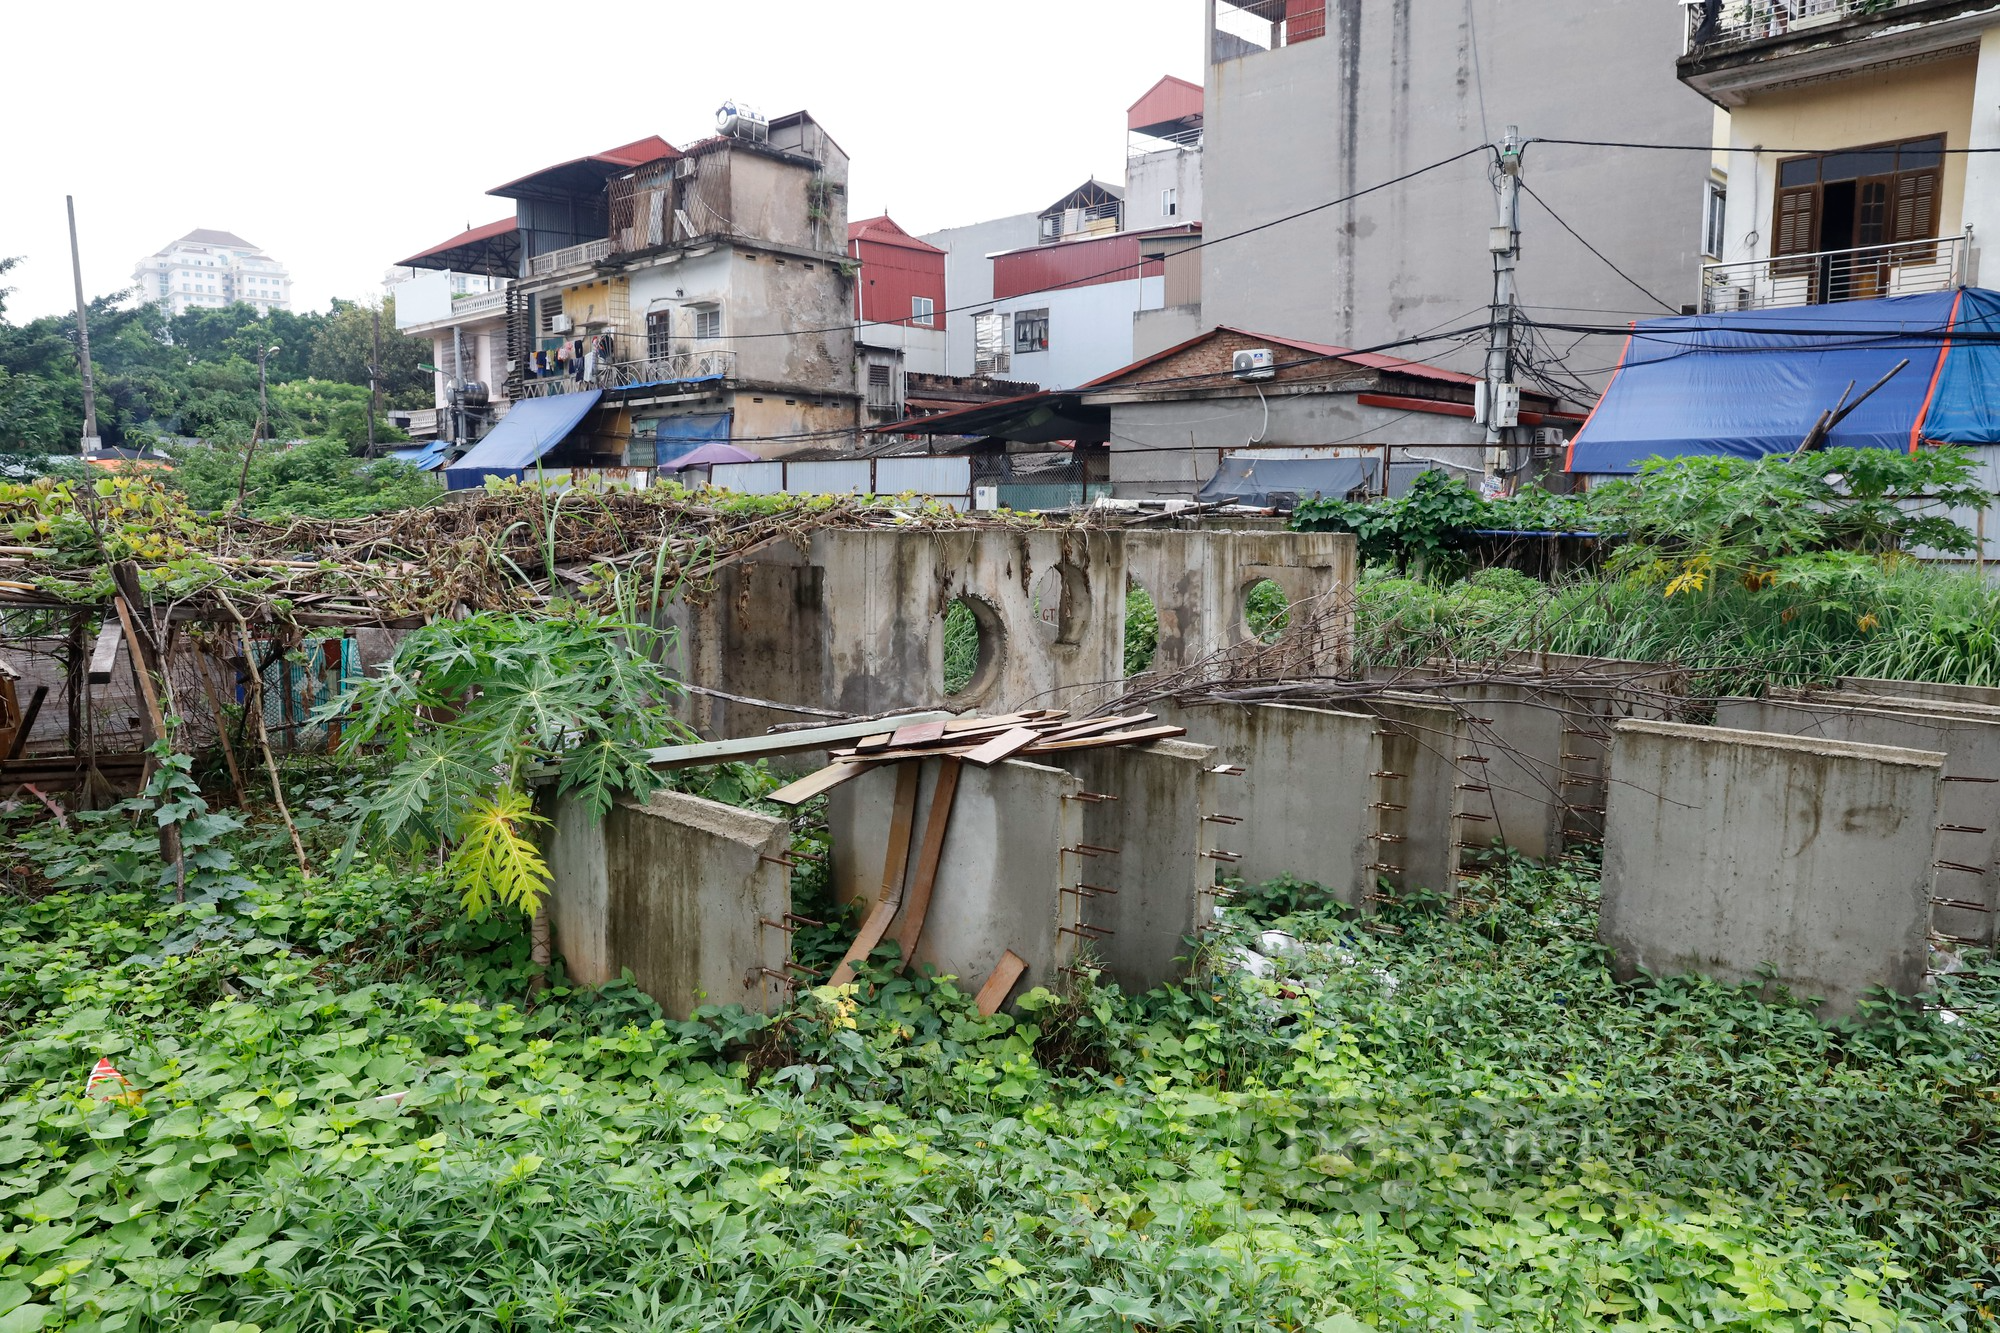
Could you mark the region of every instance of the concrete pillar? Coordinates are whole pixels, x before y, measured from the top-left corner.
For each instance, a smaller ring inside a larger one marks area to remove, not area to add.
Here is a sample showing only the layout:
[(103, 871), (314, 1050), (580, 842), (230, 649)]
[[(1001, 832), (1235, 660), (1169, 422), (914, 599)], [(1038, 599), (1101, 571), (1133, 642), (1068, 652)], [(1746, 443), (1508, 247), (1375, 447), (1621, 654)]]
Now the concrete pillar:
[[(1072, 798), (1084, 787), (1073, 774), (1033, 763), (1009, 761), (986, 768), (962, 764), (931, 898), (911, 963), (959, 978), (960, 988), (976, 992), (1009, 949), (1029, 964), (1012, 995), (1034, 986), (1059, 987), (1078, 950), (1081, 935), (1074, 888), (1080, 877), (1075, 849), (1083, 842), (1081, 804)], [(833, 790), (828, 799), (835, 894), (841, 902), (876, 903), (882, 889), (897, 778), (894, 765), (878, 768)], [(905, 879), (905, 895), (915, 883), (941, 761), (924, 759)], [(889, 928), (892, 940), (904, 928), (905, 912)]]
[[(1965, 278), (1967, 285), (1982, 285), (1982, 278), (2000, 278), (2000, 269), (1988, 276), (1982, 256), (1989, 247), (2000, 243), (2000, 166), (1999, 153), (1975, 151), (1966, 155), (1963, 218), (1972, 235), (1972, 253)], [(1967, 144), (1947, 146), (1990, 150), (2000, 147), (2000, 28), (1988, 27), (1980, 33), (1979, 54), (1974, 89), (1970, 137)]]
[(788, 998), (779, 977), (789, 956), (789, 936), (765, 922), (781, 922), (791, 906), (789, 872), (783, 861), (792, 837), (786, 821), (664, 790), (643, 804), (620, 800), (600, 824), (574, 800), (559, 803), (549, 857), (554, 883), (549, 907), (556, 946), (573, 978), (599, 986), (631, 970), (636, 984), (672, 1018), (685, 1019), (700, 1006), (741, 1004), (755, 1012), (771, 1012)]
[(1679, 724), (1629, 720), (1618, 723), (1608, 815), (1599, 938), (1613, 953), (1618, 976), (1700, 974), (1731, 982), (1756, 981), (1767, 965), (1795, 994), (1820, 997), (1823, 1016), (1849, 1015), (1872, 986), (1913, 996), (1926, 975), (1928, 906), (1943, 757), (1942, 753)]

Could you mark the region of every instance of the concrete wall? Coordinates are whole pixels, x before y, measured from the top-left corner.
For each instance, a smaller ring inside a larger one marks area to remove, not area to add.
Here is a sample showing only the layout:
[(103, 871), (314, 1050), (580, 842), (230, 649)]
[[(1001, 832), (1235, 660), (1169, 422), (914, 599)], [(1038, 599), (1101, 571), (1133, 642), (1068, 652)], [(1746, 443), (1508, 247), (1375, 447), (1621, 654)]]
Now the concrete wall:
[[(1009, 761), (987, 768), (963, 764), (924, 927), (911, 959), (915, 965), (958, 977), (967, 993), (978, 989), (1010, 948), (1029, 965), (1013, 994), (1035, 986), (1059, 987), (1077, 952), (1076, 895), (1062, 890), (1078, 883), (1077, 859), (1071, 851), (1082, 840), (1083, 816), (1075, 796), (1084, 786), (1073, 774), (1031, 763)], [(895, 766), (884, 766), (832, 791), (827, 818), (833, 845), (833, 881), (837, 900), (873, 905), (881, 894), (897, 779)], [(914, 882), (941, 762), (924, 760), (905, 884)], [(904, 924), (900, 913), (887, 936), (894, 939)]]
[(1381, 758), (1374, 785), (1376, 807), (1376, 862), (1369, 869), (1395, 892), (1420, 890), (1455, 897), (1465, 862), (1462, 844), (1489, 834), (1490, 824), (1469, 825), (1458, 817), (1464, 809), (1482, 813), (1466, 803), (1480, 796), (1466, 789), (1485, 784), (1485, 768), (1472, 757), (1465, 717), (1456, 709), (1411, 696), (1406, 699), (1382, 697), (1357, 702), (1357, 710), (1377, 718)]
[(1943, 683), (1844, 677), (1838, 683), (1842, 690), (1849, 693), (1884, 697), (1884, 701), (1926, 700), (2000, 707), (2000, 688)]
[[(1031, 707), (1094, 707), (1123, 691), (1125, 589), (1134, 578), (1149, 590), (1159, 611), (1160, 644), (1155, 671), (1177, 670), (1233, 648), (1302, 670), (1332, 670), (1350, 655), (1355, 542), (1348, 535), (1275, 532), (970, 529), (952, 532), (819, 531), (805, 553), (783, 542), (717, 570), (714, 591), (698, 605), (676, 604), (661, 615), (678, 633), (670, 665), (689, 682), (744, 696), (868, 716), (903, 708), (950, 707), (998, 712)], [(962, 598), (980, 620), (981, 667), (956, 696), (943, 693), (944, 614)], [(692, 725), (710, 735), (747, 735), (801, 717), (694, 695), (687, 708)], [(1302, 612), (1276, 645), (1246, 644), (1245, 602), (1250, 588), (1268, 576)], [(1314, 626), (1303, 610), (1334, 607), (1339, 614)]]
[(1074, 862), (1081, 892), (1075, 905), (1082, 922), (1109, 933), (1089, 944), (1109, 978), (1128, 993), (1142, 993), (1185, 975), (1190, 940), (1206, 929), (1212, 917), (1216, 872), (1221, 863), (1207, 852), (1244, 850), (1239, 826), (1218, 822), (1213, 816), (1237, 817), (1244, 804), (1242, 779), (1218, 776), (1208, 770), (1220, 762), (1210, 746), (1169, 740), (1142, 747), (1114, 747), (1048, 758), (1081, 781), (1082, 845), (1115, 850), (1116, 855), (1083, 855)]
[(1941, 752), (1945, 757), (1939, 807), (1938, 865), (1933, 895), (1950, 902), (1975, 904), (1983, 910), (1934, 905), (1933, 927), (1958, 941), (1990, 944), (1994, 938), (1995, 909), (2000, 907), (2000, 771), (2000, 710), (1979, 710), (1942, 703), (1883, 701), (1878, 706), (1858, 707), (1811, 695), (1723, 700), (1716, 712), (1717, 726)]
[(1397, 461), (1442, 461), (1476, 471), (1483, 466), (1483, 429), (1464, 418), (1362, 406), (1354, 394), (1329, 392), (1269, 393), (1263, 400), (1249, 390), (1239, 396), (1203, 400), (1193, 414), (1185, 402), (1118, 402), (1112, 408), (1110, 459), (1114, 497), (1135, 499), (1191, 496), (1214, 474), (1224, 453), (1256, 444), (1299, 447), (1361, 442), (1371, 446), (1398, 445)]
[[(1150, 673), (1158, 675), (1184, 670), (1219, 652), (1253, 639), (1246, 617), (1249, 591), (1265, 578), (1277, 582), (1294, 608), (1337, 617), (1330, 637), (1309, 642), (1301, 613), (1277, 646), (1294, 657), (1292, 674), (1331, 674), (1351, 659), (1352, 593), (1357, 577), (1355, 546), (1344, 534), (1228, 531), (1177, 532), (1128, 530), (1122, 536), (1125, 579), (1144, 588), (1156, 603), (1159, 642)], [(1123, 594), (1118, 597), (1121, 652)]]
[(1378, 719), (1360, 714), (1285, 705), (1218, 704), (1195, 707), (1157, 706), (1163, 721), (1186, 727), (1189, 739), (1214, 748), (1221, 761), (1244, 767), (1243, 775), (1226, 780), (1227, 813), (1242, 817), (1243, 825), (1217, 829), (1219, 845), (1243, 858), (1226, 869), (1248, 884), (1260, 884), (1287, 874), (1325, 886), (1341, 904), (1359, 908), (1374, 886), (1378, 811), (1374, 811), (1382, 751)]
[(548, 856), (553, 882), (549, 908), (555, 948), (574, 980), (600, 986), (630, 970), (637, 985), (675, 1019), (685, 1019), (699, 1006), (741, 1004), (752, 1011), (769, 1012), (783, 1002), (786, 989), (775, 979), (789, 957), (789, 936), (762, 923), (781, 921), (790, 908), (789, 870), (777, 860), (789, 851), (791, 835), (786, 822), (677, 793), (660, 791), (644, 804), (622, 800), (599, 823), (574, 801), (559, 802)]
[(1599, 938), (1614, 952), (1617, 975), (1697, 973), (1732, 982), (1754, 981), (1767, 963), (1796, 994), (1822, 997), (1824, 1015), (1847, 1014), (1873, 985), (1914, 995), (1926, 973), (1930, 886), (1943, 754), (1679, 724), (1627, 720), (1618, 724), (1607, 825)]
[[(1176, 147), (1127, 159), (1124, 230), (1139, 231), (1196, 223), (1202, 220), (1203, 198), (1202, 148), (1198, 146), (1188, 148)], [(1170, 217), (1162, 211), (1162, 192), (1169, 189), (1177, 192), (1177, 213)]]
[[(1037, 310), (1049, 311), (1049, 349), (1030, 352), (1013, 351), (1005, 378), (1034, 383), (1049, 389), (1073, 388), (1131, 364), (1133, 323), (1136, 312), (1164, 305), (1165, 283), (1162, 277), (1146, 277), (1124, 281), (1093, 283), (1056, 290), (1046, 290), (995, 300), (991, 309), (1008, 314)], [(1104, 268), (1117, 262), (1107, 255)]]
[(1138, 311), (1133, 317), (1132, 360), (1136, 362), (1197, 337), (1203, 330), (1200, 305), (1196, 303), (1174, 305)]
[[(1499, 136), (1513, 123), (1527, 136), (1702, 144), (1712, 140), (1711, 104), (1678, 82), (1674, 62), (1683, 45), (1685, 10), (1660, 0), (1563, 0), (1534, 7), (1531, 21), (1509, 0), (1329, 0), (1325, 38), (1211, 63), (1207, 75), (1204, 168), (1207, 235), (1227, 235), (1341, 198)], [(1483, 319), (1493, 280), (1485, 238), (1496, 212), (1487, 157), (1473, 157), (1375, 194), (1204, 252), (1204, 322), (1271, 331), (1354, 348)], [(1541, 145), (1528, 150), (1527, 174), (1537, 194), (1641, 284), (1675, 306), (1697, 299), (1707, 153), (1632, 153)], [(1536, 305), (1577, 308), (1581, 322), (1617, 322), (1621, 310), (1662, 314), (1525, 198), (1521, 288)], [(1609, 367), (1621, 340), (1597, 337), (1569, 355), (1574, 368)], [(1417, 352), (1476, 374), (1478, 353)]]
[(973, 315), (993, 301), (995, 288), (991, 255), (1037, 244), (1040, 218), (1032, 212), (929, 233), (921, 239), (946, 251), (946, 288), (949, 308), (961, 312), (949, 320), (945, 374), (961, 376), (972, 375), (974, 366)]

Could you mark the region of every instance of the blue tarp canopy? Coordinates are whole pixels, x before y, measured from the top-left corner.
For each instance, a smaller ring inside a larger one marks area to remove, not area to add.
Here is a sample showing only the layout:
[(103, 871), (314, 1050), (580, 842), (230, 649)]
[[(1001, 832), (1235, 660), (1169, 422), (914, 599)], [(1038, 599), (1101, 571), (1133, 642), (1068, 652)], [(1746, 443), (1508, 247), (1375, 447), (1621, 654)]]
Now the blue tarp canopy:
[(1970, 289), (1815, 306), (1642, 321), (1634, 325), (1616, 373), (1601, 401), (1570, 447), (1569, 470), (1584, 473), (1631, 473), (1652, 456), (1725, 455), (1749, 458), (1795, 450), (1852, 382), (1851, 402), (1906, 357), (1911, 363), (1833, 430), (1829, 446), (1910, 449), (1919, 443), (2000, 444), (2000, 292)]
[(732, 435), (733, 412), (660, 418), (655, 426), (655, 467), (670, 468), (679, 459), (708, 443), (729, 443)]
[(591, 390), (517, 400), (498, 424), (463, 457), (445, 469), (448, 490), (482, 487), (489, 475), (522, 479), (524, 472), (565, 439), (599, 401), (602, 391)]

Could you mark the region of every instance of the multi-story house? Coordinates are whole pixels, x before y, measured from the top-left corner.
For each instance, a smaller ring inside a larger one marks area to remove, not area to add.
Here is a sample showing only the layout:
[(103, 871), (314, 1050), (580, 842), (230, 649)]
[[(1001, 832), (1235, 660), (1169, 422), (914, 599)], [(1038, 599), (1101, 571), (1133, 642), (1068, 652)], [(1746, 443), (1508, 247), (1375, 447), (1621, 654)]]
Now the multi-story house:
[[(1519, 300), (1528, 315), (1546, 322), (1621, 324), (1634, 313), (1675, 313), (1695, 300), (1711, 165), (1706, 155), (1532, 143), (1537, 138), (1709, 145), (1715, 134), (1715, 110), (1674, 77), (1669, 64), (1683, 37), (1681, 8), (1667, 0), (1548, 0), (1529, 7), (1503, 0), (1206, 0), (1209, 57), (1203, 130), (1204, 214), (1200, 326), (1260, 330), (1345, 347), (1366, 347), (1484, 323), (1495, 288), (1489, 237), (1498, 217), (1492, 152), (1437, 166), (1452, 155), (1503, 139), (1510, 124), (1526, 139)], [(1533, 348), (1552, 377), (1567, 369), (1600, 386), (1619, 341)], [(1484, 351), (1475, 337), (1464, 347), (1426, 343), (1408, 354), (1455, 369), (1478, 371)], [(1598, 259), (1562, 223), (1612, 261)]]
[(940, 376), (946, 373), (948, 325), (946, 251), (910, 235), (886, 215), (848, 224), (848, 255), (856, 268), (854, 293), (857, 353), (866, 408), (873, 422), (898, 419), (904, 414), (909, 375)]
[(1945, 290), (1977, 283), (1987, 237), (2000, 236), (2000, 73), (2000, 5), (1991, 0), (1697, 0), (1688, 8), (1685, 52), (1677, 63), (1680, 80), (1728, 111), (1727, 192), (1716, 204), (1701, 294), (1704, 312), (1807, 305)]
[(725, 441), (765, 457), (852, 441), (863, 420), (856, 383), (851, 261), (846, 251), (847, 155), (811, 116), (802, 112), (765, 122), (739, 113), (724, 116), (722, 133), (679, 149), (656, 137), (535, 171), (490, 192), (515, 203), (513, 224), (495, 223), (400, 262), (405, 266), (494, 273), (511, 260), (515, 275), (494, 311), (478, 296), (453, 301), (447, 319), (423, 325), (442, 349), (447, 335), (504, 347), (504, 374), (486, 385), (487, 395), (507, 402), (491, 434), (447, 473), (459, 485), (489, 473), (517, 473), (527, 466), (651, 469), (706, 442)]
[(1004, 377), (1054, 388), (1073, 387), (1124, 365), (1133, 358), (1135, 341), (1147, 352), (1189, 335), (1197, 323), (1186, 311), (1198, 307), (1200, 272), (1192, 253), (1201, 233), (1202, 93), (1190, 82), (1169, 77), (1161, 80), (1128, 110), (1127, 170), (1123, 185), (1089, 180), (1041, 210), (929, 234), (924, 239), (943, 250), (952, 309), (962, 312), (946, 333), (946, 373)]
[(160, 305), (175, 315), (200, 307), (218, 308), (242, 302), (262, 313), (291, 309), (291, 278), (284, 265), (253, 244), (227, 231), (198, 228), (138, 262), (133, 271), (137, 297), (145, 303)]

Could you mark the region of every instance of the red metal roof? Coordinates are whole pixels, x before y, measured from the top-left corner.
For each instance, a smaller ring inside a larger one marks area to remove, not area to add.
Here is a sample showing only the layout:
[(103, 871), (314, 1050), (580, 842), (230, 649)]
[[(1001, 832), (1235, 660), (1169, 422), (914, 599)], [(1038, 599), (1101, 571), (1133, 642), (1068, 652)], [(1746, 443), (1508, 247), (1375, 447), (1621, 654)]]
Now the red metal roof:
[(581, 166), (624, 168), (662, 159), (681, 157), (681, 152), (659, 136), (654, 135), (585, 156), (552, 165), (530, 173), (490, 190), (490, 194), (499, 195), (558, 172)]
[(1063, 290), (1163, 276), (1165, 270), (1163, 260), (1145, 258), (1145, 241), (1162, 237), (1190, 237), (1198, 233), (1198, 223), (1148, 231), (1118, 232), (1066, 240), (1060, 243), (1027, 247), (992, 256), (994, 299), (1005, 300), (1038, 292)]
[(445, 241), (397, 262), (397, 267), (424, 267), (421, 261), (458, 248), (492, 240), (517, 230), (516, 217), (510, 216), (491, 223), (467, 230)]
[(1477, 385), (1476, 377), (1388, 354), (1358, 352), (1351, 349), (1260, 333), (1227, 326), (1218, 327), (1080, 386), (1084, 390), (1105, 386), (1199, 344), (1221, 333), (1229, 333), (1276, 346), (1398, 374), (1459, 385)]
[(909, 234), (885, 214), (878, 217), (852, 222), (848, 225), (847, 238), (850, 242), (859, 240), (936, 255), (945, 255), (945, 251), (929, 244)]
[(1193, 120), (1200, 121), (1204, 114), (1205, 96), (1203, 87), (1171, 75), (1163, 78), (1128, 109), (1128, 129), (1137, 132)]

